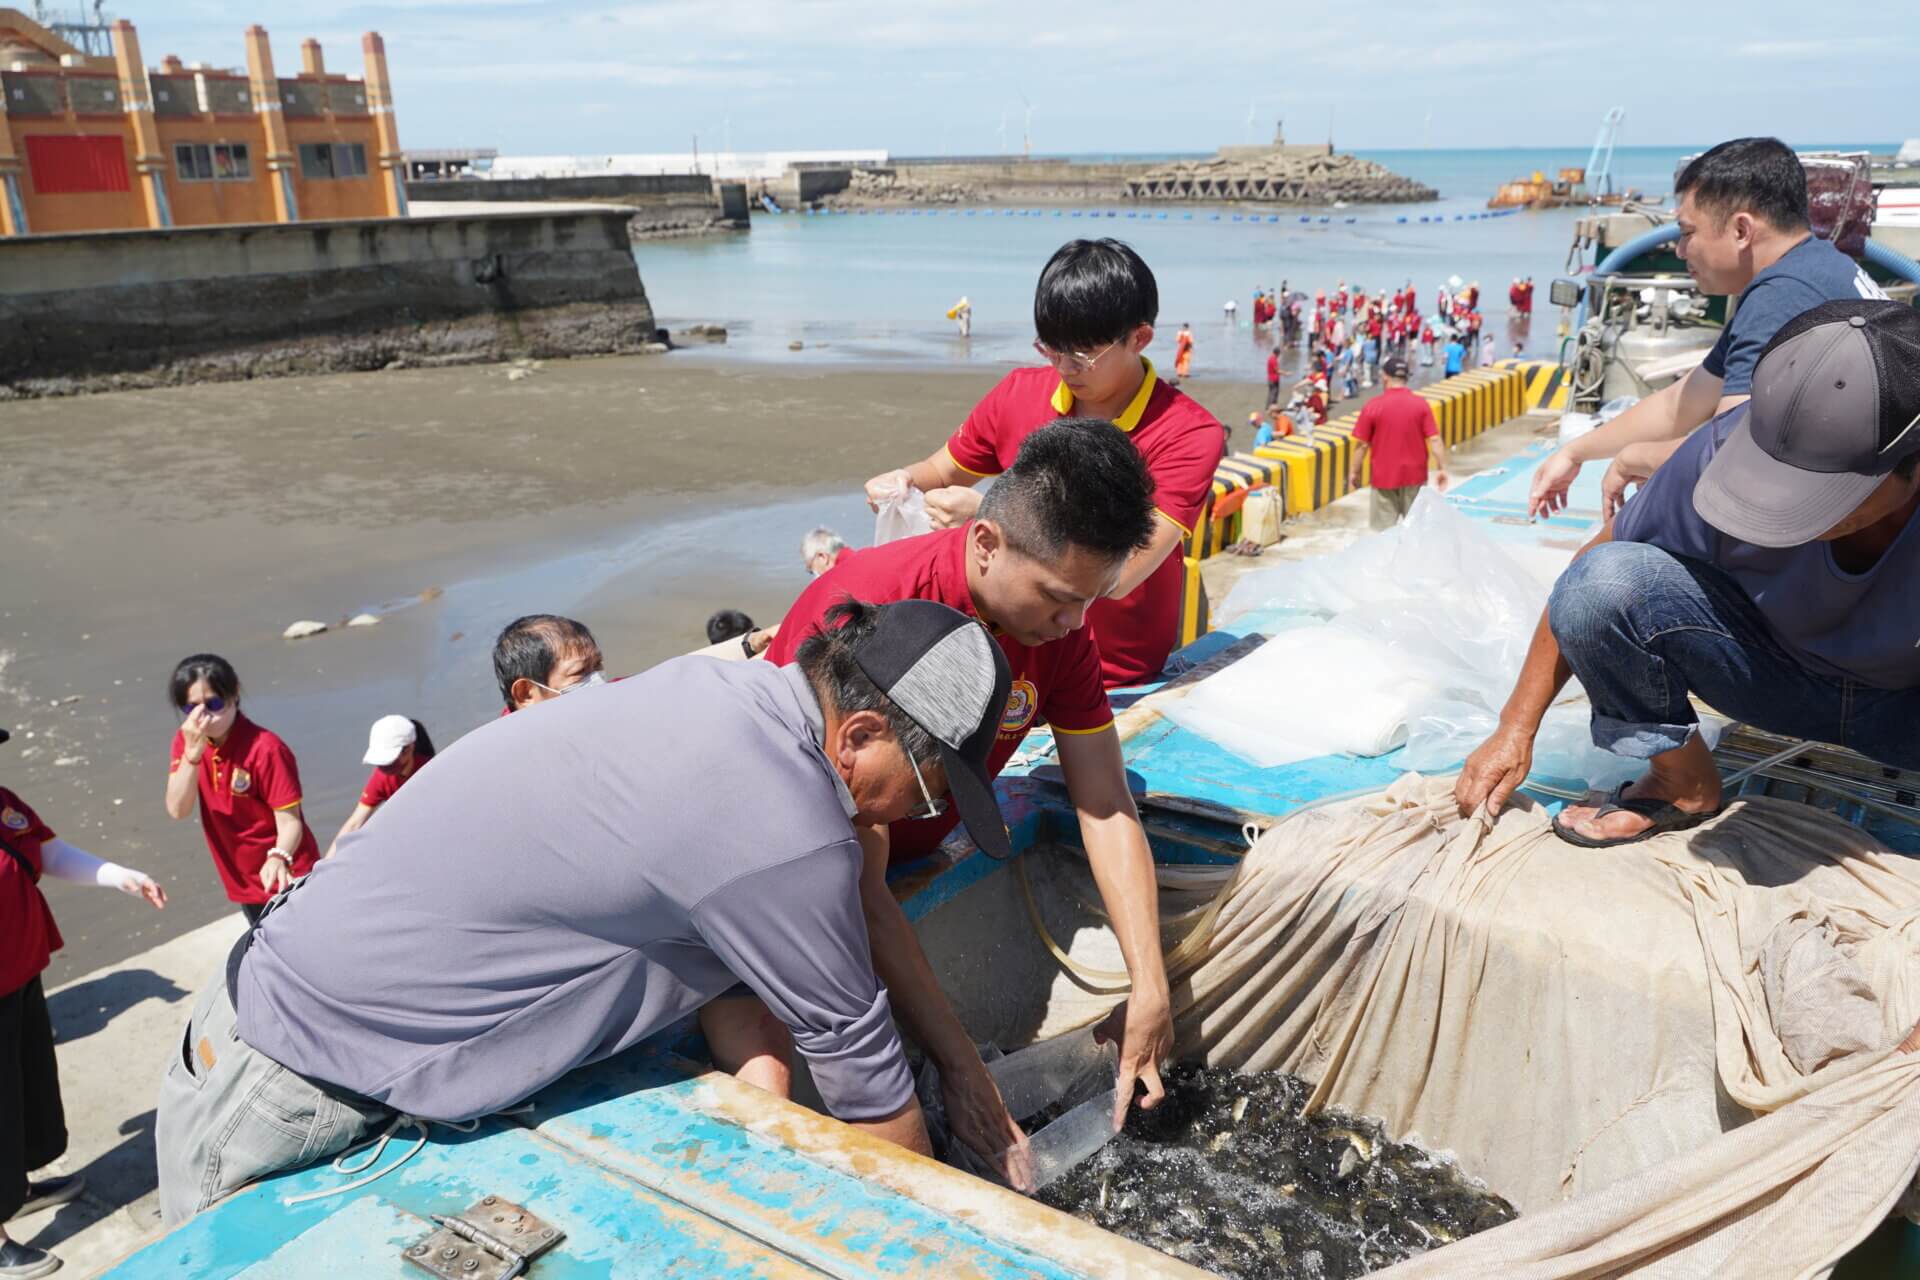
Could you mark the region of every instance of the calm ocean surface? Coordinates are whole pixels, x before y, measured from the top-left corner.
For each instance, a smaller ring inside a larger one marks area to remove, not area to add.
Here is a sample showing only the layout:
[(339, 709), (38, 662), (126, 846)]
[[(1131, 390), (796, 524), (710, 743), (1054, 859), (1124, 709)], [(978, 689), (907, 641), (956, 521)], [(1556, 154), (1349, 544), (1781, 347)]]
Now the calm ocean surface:
[[(724, 346), (692, 349), (677, 358), (746, 358), (810, 364), (844, 361), (1007, 365), (1032, 362), (1031, 295), (1038, 271), (1058, 244), (1077, 236), (1112, 235), (1131, 243), (1154, 269), (1161, 293), (1160, 335), (1153, 352), (1169, 362), (1172, 334), (1185, 321), (1196, 329), (1196, 374), (1260, 378), (1266, 354), (1249, 327), (1252, 294), (1260, 287), (1333, 290), (1339, 281), (1387, 292), (1413, 280), (1427, 309), (1438, 286), (1452, 275), (1482, 284), (1490, 319), (1503, 319), (1507, 285), (1516, 276), (1533, 275), (1540, 294), (1528, 354), (1553, 355), (1556, 317), (1544, 300), (1546, 281), (1564, 270), (1577, 210), (1528, 211), (1501, 218), (1470, 220), (1503, 181), (1587, 163), (1588, 147), (1558, 149), (1362, 151), (1362, 155), (1439, 190), (1438, 203), (1323, 210), (1167, 207), (1020, 211), (1008, 208), (807, 216), (756, 216), (749, 234), (637, 245), (634, 253), (661, 323), (673, 328), (701, 321), (725, 323), (731, 336)], [(1615, 152), (1615, 187), (1636, 187), (1655, 199), (1667, 194), (1677, 163), (1700, 147), (1634, 147)], [(962, 341), (943, 312), (964, 294), (974, 306), (973, 336)], [(1893, 144), (1803, 143), (1806, 148), (1892, 151)], [(1229, 297), (1238, 304), (1236, 320), (1223, 316)]]

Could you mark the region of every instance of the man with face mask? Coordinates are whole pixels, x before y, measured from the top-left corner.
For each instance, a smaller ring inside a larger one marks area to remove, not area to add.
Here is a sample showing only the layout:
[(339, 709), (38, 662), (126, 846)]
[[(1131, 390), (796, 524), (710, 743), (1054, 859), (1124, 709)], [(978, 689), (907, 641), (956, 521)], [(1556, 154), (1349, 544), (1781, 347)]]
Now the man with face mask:
[(1920, 769), (1920, 597), (1913, 589), (1920, 562), (1920, 313), (1898, 302), (1827, 302), (1781, 328), (1756, 365), (1751, 397), (1695, 434), (1560, 575), (1495, 734), (1469, 757), (1455, 791), (1463, 815), (1484, 803), (1495, 814), (1528, 774), (1534, 737), (1546, 710), (1571, 676), (1578, 676), (1593, 706), (1593, 741), (1606, 750), (1649, 761), (1649, 772), (1599, 805), (1569, 805), (1554, 822), (1563, 840), (1603, 848), (1697, 825), (1719, 812), (1721, 780), (1699, 732), (1692, 697), (1760, 730), (1848, 747), (1889, 766)]
[(586, 625), (563, 615), (538, 614), (519, 617), (504, 627), (494, 646), (492, 661), (497, 683), (505, 704), (502, 716), (580, 689), (605, 683), (604, 660), (599, 645)]
[[(1122, 1048), (1118, 1116), (1130, 1105), (1136, 1078), (1146, 1085), (1148, 1107), (1163, 1095), (1157, 1065), (1170, 1052), (1172, 1035), (1151, 855), (1127, 785), (1119, 739), (1101, 680), (1099, 651), (1087, 622), (1094, 602), (1107, 599), (1138, 553), (1156, 537), (1155, 486), (1138, 449), (1108, 421), (1068, 418), (1032, 432), (971, 521), (867, 550), (850, 551), (797, 599), (767, 656), (776, 663), (793, 662), (801, 642), (820, 631), (829, 609), (843, 598), (937, 600), (989, 625), (1008, 659), (1013, 679), (989, 765), (996, 775), (1035, 724), (1050, 724), (1087, 853), (1132, 979), (1132, 993), (1107, 1027)], [(948, 1004), (885, 878), (888, 864), (925, 857), (955, 825), (950, 816), (863, 827), (866, 867), (861, 886), (877, 969), (893, 995), (896, 1011), (939, 1067), (955, 1133), (983, 1157), (992, 1158), (1021, 1139), (973, 1044)], [(762, 1012), (744, 1002), (717, 1002), (702, 1017), (717, 1058), (761, 1087), (785, 1088), (788, 1052)]]
[(1678, 251), (1703, 294), (1738, 297), (1732, 318), (1703, 362), (1680, 380), (1555, 451), (1536, 469), (1530, 503), (1536, 517), (1564, 509), (1570, 487), (1584, 462), (1615, 459), (1603, 481), (1603, 516), (1615, 515), (1628, 485), (1647, 479), (1699, 425), (1747, 400), (1758, 354), (1787, 321), (1825, 301), (1887, 296), (1851, 258), (1810, 231), (1806, 175), (1795, 153), (1778, 139), (1755, 137), (1723, 142), (1690, 161), (1676, 180)]
[(516, 1104), (575, 1068), (616, 1054), (742, 983), (764, 1003), (808, 1062), (829, 1112), (854, 1126), (922, 1153), (929, 1145), (886, 992), (874, 974), (858, 890), (863, 854), (855, 829), (939, 811), (944, 795), (999, 856), (1011, 853), (986, 767), (1010, 688), (1007, 662), (982, 625), (945, 606), (916, 601), (873, 607), (848, 600), (788, 667), (683, 657), (578, 698), (488, 724), (443, 752), (330, 859), (271, 906), (198, 1001), (163, 1084), (156, 1126), (161, 1207), (173, 1225), (249, 1181), (329, 1157), (404, 1116), (456, 1123)]

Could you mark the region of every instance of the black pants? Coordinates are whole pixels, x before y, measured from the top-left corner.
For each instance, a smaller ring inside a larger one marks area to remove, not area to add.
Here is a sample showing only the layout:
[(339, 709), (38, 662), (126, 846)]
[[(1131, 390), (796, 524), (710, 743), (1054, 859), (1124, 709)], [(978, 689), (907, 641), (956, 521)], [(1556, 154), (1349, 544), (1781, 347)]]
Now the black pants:
[(0, 1224), (14, 1217), (27, 1197), (29, 1172), (49, 1164), (65, 1153), (68, 1141), (57, 1070), (52, 1026), (41, 979), (37, 976), (21, 989), (0, 997)]

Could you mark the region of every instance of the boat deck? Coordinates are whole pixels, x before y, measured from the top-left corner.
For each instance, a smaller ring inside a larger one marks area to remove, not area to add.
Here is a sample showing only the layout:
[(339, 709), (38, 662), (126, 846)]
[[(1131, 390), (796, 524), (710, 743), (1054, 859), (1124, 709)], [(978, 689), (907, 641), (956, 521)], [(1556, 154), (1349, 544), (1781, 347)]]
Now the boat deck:
[[(683, 1023), (614, 1060), (583, 1069), (535, 1098), (528, 1112), (487, 1119), (470, 1135), (435, 1126), (419, 1155), (365, 1187), (324, 1164), (250, 1188), (131, 1256), (108, 1274), (120, 1280), (416, 1276), (424, 1273), (407, 1254), (433, 1229), (435, 1215), (457, 1214), (491, 1196), (526, 1207), (565, 1235), (526, 1272), (537, 1280), (578, 1277), (913, 1276), (1041, 1277), (1200, 1276), (1192, 1268), (1015, 1195), (900, 1150), (702, 1068), (698, 1038)], [(1269, 821), (1315, 801), (1385, 786), (1402, 772), (1396, 752), (1375, 759), (1329, 756), (1261, 769), (1136, 704), (1151, 688), (1119, 697), (1126, 756), (1158, 859), (1170, 862), (1217, 861), (1236, 844), (1242, 820)], [(1528, 567), (1550, 577), (1598, 525), (1598, 471), (1582, 476), (1568, 514), (1529, 524), (1524, 506), (1534, 453), (1461, 484), (1452, 500)], [(1003, 784), (1016, 848), (1031, 847), (1069, 819), (1044, 735), (1039, 735)], [(895, 879), (909, 916), (919, 921), (1004, 867), (973, 850), (952, 848)], [(1197, 679), (1258, 643), (1262, 617), (1239, 619), (1182, 651)], [(1901, 848), (1920, 849), (1913, 825), (1855, 806), (1850, 815)], [(284, 1198), (337, 1189), (331, 1197), (287, 1207)], [(403, 1130), (378, 1164), (385, 1165), (412, 1142)]]

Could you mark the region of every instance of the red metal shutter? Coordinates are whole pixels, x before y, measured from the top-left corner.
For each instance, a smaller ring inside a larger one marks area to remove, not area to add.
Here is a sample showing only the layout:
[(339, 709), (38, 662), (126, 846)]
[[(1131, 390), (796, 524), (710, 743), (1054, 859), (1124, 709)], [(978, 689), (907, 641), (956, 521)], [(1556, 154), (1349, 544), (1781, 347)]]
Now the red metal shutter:
[(130, 186), (123, 139), (118, 136), (73, 136), (33, 135), (25, 138), (31, 180), (36, 193), (44, 195), (113, 192), (127, 192)]

